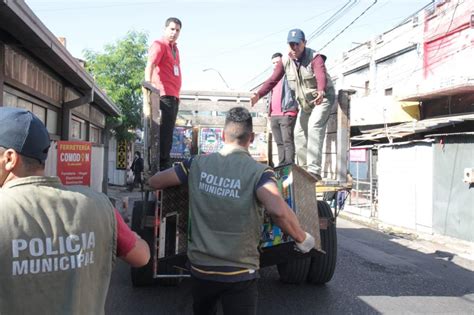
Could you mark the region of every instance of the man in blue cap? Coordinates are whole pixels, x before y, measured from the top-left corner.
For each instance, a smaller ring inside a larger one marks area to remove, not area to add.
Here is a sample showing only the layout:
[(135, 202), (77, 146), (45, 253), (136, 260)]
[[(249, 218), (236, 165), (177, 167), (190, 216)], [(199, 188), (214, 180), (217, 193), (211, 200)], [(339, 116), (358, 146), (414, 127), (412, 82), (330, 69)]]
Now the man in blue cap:
[(294, 132), (296, 152), (298, 164), (306, 167), (307, 171), (317, 180), (321, 180), (322, 149), (326, 127), (331, 109), (336, 100), (336, 96), (334, 86), (326, 70), (325, 63), (326, 57), (306, 46), (305, 33), (299, 29), (289, 30), (287, 40), (289, 52), (275, 68), (270, 78), (265, 81), (260, 89), (251, 99), (252, 106), (262, 97), (269, 93), (285, 74), (287, 78), (290, 88), (294, 92), (300, 107)]
[(0, 258), (0, 314), (103, 314), (107, 292), (116, 255), (135, 267), (146, 265), (150, 257), (148, 245), (130, 230), (105, 195), (93, 191), (86, 187), (63, 186), (57, 177), (47, 177), (44, 170), (50, 144), (49, 134), (43, 123), (30, 112), (19, 108), (0, 107)]

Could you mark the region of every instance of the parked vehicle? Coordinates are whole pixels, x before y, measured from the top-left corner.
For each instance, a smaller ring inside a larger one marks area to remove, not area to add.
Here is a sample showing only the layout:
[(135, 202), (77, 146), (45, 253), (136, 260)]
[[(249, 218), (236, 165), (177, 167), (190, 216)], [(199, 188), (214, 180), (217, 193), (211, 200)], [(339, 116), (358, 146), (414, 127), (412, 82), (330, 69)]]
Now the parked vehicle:
[[(324, 179), (315, 186), (314, 178), (298, 165), (286, 165), (275, 168), (278, 184), (283, 197), (295, 212), (304, 230), (315, 236), (317, 252), (312, 254), (303, 254), (295, 250), (293, 240), (272, 223), (269, 216), (265, 216), (260, 245), (261, 255), (260, 268), (276, 265), (282, 282), (300, 284), (305, 282), (313, 284), (323, 284), (331, 280), (335, 271), (337, 252), (336, 218), (327, 202), (317, 200), (315, 193), (350, 189), (347, 182), (347, 160), (349, 149), (349, 104), (350, 92), (340, 90), (337, 105), (330, 117), (334, 122), (328, 124), (325, 148), (336, 148), (337, 152), (326, 151), (323, 161)], [(176, 285), (183, 278), (190, 276), (186, 266), (188, 207), (188, 187), (184, 185), (146, 193), (143, 201), (134, 202), (131, 228), (147, 241), (152, 251), (152, 258), (147, 266), (140, 268), (132, 268), (131, 273), (133, 286), (150, 285), (156, 283), (163, 285)], [(145, 154), (145, 173), (154, 174), (159, 168), (159, 102), (158, 91), (149, 85), (144, 87)], [(194, 90), (191, 94), (194, 100), (187, 105), (180, 105), (180, 109), (196, 106), (192, 111), (195, 115), (200, 106), (208, 111), (213, 108), (222, 112), (236, 106), (236, 102), (218, 103), (218, 92), (212, 95)], [(250, 93), (233, 93), (225, 92), (226, 99), (236, 98), (241, 107), (250, 99)], [(264, 108), (256, 106), (253, 110), (257, 117), (265, 117)], [(204, 120), (199, 121), (199, 126), (218, 127), (216, 116), (210, 120), (215, 125), (205, 124)], [(267, 156), (271, 157), (271, 145), (269, 148)], [(207, 135), (207, 140), (217, 138)], [(200, 132), (196, 123), (194, 130)], [(200, 96), (204, 99), (196, 101)]]

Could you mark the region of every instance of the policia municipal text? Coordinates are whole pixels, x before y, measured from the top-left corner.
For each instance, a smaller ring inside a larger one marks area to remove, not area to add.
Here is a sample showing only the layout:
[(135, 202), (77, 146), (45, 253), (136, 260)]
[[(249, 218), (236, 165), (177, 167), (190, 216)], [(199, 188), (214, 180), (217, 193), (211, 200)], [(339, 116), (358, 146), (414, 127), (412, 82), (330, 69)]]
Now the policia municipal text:
[(263, 222), (262, 204), (269, 213), (276, 224), (286, 233), (296, 240), (296, 244), (302, 252), (308, 252), (314, 247), (315, 241), (311, 235), (302, 230), (296, 216), (280, 195), (276, 184), (273, 170), (267, 166), (257, 162), (249, 155), (248, 148), (254, 138), (251, 115), (246, 108), (236, 107), (228, 112), (224, 128), (224, 147), (217, 153), (194, 157), (170, 169), (157, 173), (149, 179), (149, 186), (158, 189), (187, 183), (189, 190), (189, 217), (188, 254), (193, 282), (193, 308), (195, 314), (216, 314), (217, 303), (220, 299), (225, 314), (256, 314), (257, 304), (257, 281), (259, 265), (259, 251), (260, 229)]

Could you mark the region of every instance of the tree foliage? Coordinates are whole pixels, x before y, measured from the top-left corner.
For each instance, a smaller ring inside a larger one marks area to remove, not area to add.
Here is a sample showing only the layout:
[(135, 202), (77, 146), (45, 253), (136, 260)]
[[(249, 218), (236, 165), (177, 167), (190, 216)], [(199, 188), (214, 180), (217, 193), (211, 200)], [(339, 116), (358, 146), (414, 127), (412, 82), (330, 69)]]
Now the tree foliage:
[(144, 71), (146, 64), (148, 34), (136, 31), (129, 31), (125, 36), (114, 43), (106, 45), (102, 53), (96, 52), (89, 50), (84, 51), (86, 62), (86, 68), (92, 75), (100, 88), (104, 90), (114, 103), (118, 105), (122, 112), (122, 117), (109, 119), (108, 123), (113, 126), (114, 132), (118, 140), (133, 140), (135, 136), (134, 129), (141, 127), (142, 97), (141, 84), (144, 79)]

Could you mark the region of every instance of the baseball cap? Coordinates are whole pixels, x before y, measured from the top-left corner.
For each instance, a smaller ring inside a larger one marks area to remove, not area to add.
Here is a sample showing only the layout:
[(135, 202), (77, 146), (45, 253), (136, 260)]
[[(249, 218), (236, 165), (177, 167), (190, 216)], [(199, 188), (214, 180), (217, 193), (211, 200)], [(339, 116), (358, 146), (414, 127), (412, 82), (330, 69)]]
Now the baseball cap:
[(299, 42), (305, 41), (305, 36), (304, 32), (300, 29), (291, 29), (288, 34), (287, 43), (301, 43)]
[(0, 107), (0, 146), (9, 149), (13, 149), (18, 153), (27, 157), (36, 159), (42, 162), (46, 160), (50, 144), (49, 134), (43, 123), (32, 113), (24, 109), (8, 107)]

